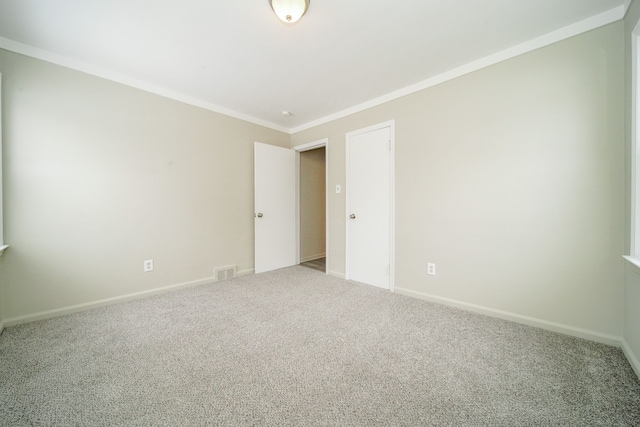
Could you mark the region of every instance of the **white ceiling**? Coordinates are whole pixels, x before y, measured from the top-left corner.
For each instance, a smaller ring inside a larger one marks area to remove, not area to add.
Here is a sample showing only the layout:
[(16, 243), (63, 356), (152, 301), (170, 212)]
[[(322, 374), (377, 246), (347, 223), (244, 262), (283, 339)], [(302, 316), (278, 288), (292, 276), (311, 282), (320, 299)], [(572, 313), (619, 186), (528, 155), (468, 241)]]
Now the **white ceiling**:
[[(0, 0), (0, 47), (71, 67), (280, 130), (297, 131), (309, 126), (424, 87), (487, 64), (486, 56), (494, 62), (622, 18), (631, 0), (312, 0), (307, 14), (296, 24), (288, 25), (279, 21), (265, 0)], [(290, 117), (281, 115), (283, 110), (292, 112)]]

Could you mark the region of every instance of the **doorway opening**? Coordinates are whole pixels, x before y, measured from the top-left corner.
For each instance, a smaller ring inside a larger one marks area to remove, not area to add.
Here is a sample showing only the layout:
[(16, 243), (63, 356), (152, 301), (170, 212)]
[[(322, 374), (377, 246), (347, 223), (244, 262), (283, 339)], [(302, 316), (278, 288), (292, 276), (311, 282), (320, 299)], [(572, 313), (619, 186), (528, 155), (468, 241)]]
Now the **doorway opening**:
[(324, 139), (292, 148), (296, 151), (297, 177), (296, 181), (297, 187), (296, 219), (297, 225), (297, 264), (327, 273), (327, 248), (328, 244), (327, 221), (327, 139)]

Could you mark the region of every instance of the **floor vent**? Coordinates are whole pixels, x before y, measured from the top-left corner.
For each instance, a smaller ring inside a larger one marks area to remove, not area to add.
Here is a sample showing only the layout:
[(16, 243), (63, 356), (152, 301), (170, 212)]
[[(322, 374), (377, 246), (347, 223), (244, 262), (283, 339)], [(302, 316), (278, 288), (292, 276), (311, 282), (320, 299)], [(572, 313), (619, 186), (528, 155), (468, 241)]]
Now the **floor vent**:
[(229, 266), (216, 268), (214, 270), (214, 280), (216, 281), (220, 281), (228, 279), (233, 278), (236, 276), (236, 267), (234, 264), (233, 266)]

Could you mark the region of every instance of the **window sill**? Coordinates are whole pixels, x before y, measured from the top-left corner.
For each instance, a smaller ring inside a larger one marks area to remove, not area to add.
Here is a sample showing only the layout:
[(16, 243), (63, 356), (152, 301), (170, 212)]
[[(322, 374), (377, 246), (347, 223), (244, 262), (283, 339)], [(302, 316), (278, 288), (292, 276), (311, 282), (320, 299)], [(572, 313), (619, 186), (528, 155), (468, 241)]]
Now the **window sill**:
[(623, 256), (623, 258), (637, 268), (640, 269), (640, 258), (638, 258), (631, 256)]
[(0, 246), (0, 256), (2, 255), (7, 248), (9, 248), (9, 245), (3, 245), (5, 246)]

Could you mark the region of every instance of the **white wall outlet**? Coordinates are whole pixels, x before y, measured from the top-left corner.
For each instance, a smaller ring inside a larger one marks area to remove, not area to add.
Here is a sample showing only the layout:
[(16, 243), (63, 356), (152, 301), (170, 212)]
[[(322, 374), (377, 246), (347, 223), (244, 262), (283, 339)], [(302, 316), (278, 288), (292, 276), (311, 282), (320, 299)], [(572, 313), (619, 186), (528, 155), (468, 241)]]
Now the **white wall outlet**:
[(427, 263), (427, 274), (430, 275), (436, 275), (436, 267), (435, 263)]
[(335, 190), (336, 194), (340, 194), (341, 192), (341, 185), (337, 184)]
[(153, 260), (145, 260), (144, 263), (144, 272), (150, 272), (154, 270), (154, 264)]

